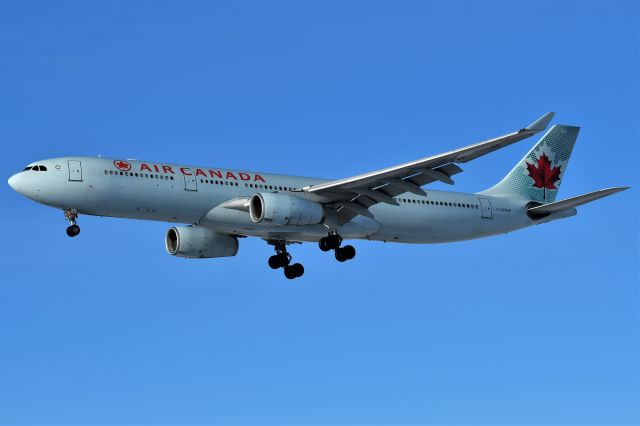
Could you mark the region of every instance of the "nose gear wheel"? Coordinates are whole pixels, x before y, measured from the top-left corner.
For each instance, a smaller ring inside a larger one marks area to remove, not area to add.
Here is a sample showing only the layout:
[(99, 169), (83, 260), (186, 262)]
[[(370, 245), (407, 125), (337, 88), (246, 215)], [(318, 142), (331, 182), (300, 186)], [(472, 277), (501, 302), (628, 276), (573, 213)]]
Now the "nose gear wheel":
[(76, 223), (78, 216), (77, 210), (73, 209), (67, 209), (63, 210), (65, 218), (71, 225), (67, 227), (66, 232), (69, 237), (73, 237), (77, 236), (80, 232), (80, 227)]

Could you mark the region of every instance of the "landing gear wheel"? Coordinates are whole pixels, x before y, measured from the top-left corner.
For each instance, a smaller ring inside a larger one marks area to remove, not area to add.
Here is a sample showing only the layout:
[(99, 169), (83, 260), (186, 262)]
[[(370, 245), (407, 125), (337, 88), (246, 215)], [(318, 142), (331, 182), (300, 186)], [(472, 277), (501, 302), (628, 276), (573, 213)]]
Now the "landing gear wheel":
[(279, 255), (274, 255), (270, 257), (269, 256), (268, 262), (269, 266), (273, 269), (277, 269), (281, 267)]
[(296, 263), (292, 265), (288, 265), (284, 267), (284, 274), (286, 278), (290, 279), (294, 279), (299, 277), (303, 275), (304, 273), (304, 268), (301, 263)]
[(337, 249), (339, 248), (342, 241), (342, 239), (339, 235), (335, 234), (330, 234), (326, 237), (324, 237), (326, 246), (330, 249)]
[(347, 246), (340, 248), (336, 249), (335, 252), (335, 258), (340, 262), (342, 262), (353, 259), (355, 256), (355, 249), (352, 245), (347, 245)]
[(286, 252), (282, 252), (272, 256), (268, 259), (268, 263), (271, 268), (274, 269), (278, 269), (278, 268), (287, 266), (290, 262), (290, 258)]
[(340, 249), (346, 257), (348, 261), (354, 258), (356, 253), (354, 246), (348, 245)]
[(80, 228), (78, 225), (74, 224), (68, 227), (67, 226), (66, 232), (69, 237), (73, 237), (77, 236), (80, 232)]
[(319, 240), (319, 248), (323, 251), (325, 252), (330, 250), (331, 248), (330, 246), (329, 248), (328, 242), (326, 237), (324, 237)]
[(345, 253), (344, 249), (338, 248), (335, 251), (335, 258), (340, 262), (344, 262), (349, 259), (348, 258), (347, 253)]
[(294, 270), (294, 273), (295, 271), (297, 277), (301, 277), (304, 273), (304, 268), (302, 264), (298, 263), (295, 264), (291, 266)]

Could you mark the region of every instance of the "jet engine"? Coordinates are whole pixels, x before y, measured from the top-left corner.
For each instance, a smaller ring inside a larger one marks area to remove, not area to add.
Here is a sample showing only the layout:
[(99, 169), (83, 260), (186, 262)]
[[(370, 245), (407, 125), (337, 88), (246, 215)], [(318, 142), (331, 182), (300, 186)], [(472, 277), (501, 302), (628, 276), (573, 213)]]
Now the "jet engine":
[(259, 193), (254, 195), (250, 198), (249, 209), (250, 216), (253, 222), (258, 223), (264, 222), (276, 225), (308, 225), (321, 223), (324, 213), (322, 205), (318, 203), (299, 197), (291, 195), (278, 193)]
[(239, 246), (237, 238), (219, 233), (208, 228), (197, 226), (180, 226), (178, 227), (171, 227), (167, 232), (165, 239), (165, 244), (167, 252), (174, 256), (189, 258), (211, 258), (236, 256)]

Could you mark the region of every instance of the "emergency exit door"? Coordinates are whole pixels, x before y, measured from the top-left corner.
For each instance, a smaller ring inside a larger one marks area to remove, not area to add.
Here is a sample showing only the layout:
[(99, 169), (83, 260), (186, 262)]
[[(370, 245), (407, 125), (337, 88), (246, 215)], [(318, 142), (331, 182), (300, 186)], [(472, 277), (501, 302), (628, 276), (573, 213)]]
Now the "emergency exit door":
[(192, 191), (197, 191), (197, 181), (195, 176), (191, 170), (186, 168), (184, 170), (183, 168), (183, 173), (185, 185), (185, 190)]
[(75, 160), (68, 160), (69, 178), (70, 181), (82, 181), (82, 172), (81, 161)]
[(480, 204), (481, 204), (481, 208), (482, 218), (492, 219), (492, 209), (490, 201), (488, 198), (479, 198)]

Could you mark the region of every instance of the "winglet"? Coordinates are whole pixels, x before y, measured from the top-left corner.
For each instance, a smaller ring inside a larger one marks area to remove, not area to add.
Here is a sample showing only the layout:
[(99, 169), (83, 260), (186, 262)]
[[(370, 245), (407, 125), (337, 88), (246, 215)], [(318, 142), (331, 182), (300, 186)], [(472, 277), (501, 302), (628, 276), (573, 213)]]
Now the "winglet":
[(554, 112), (547, 112), (542, 116), (524, 129), (523, 130), (538, 132), (545, 130), (550, 122), (553, 118), (555, 114)]

